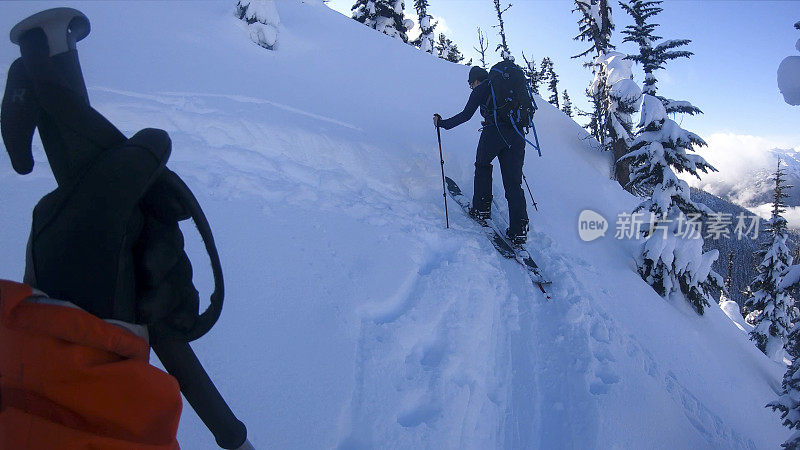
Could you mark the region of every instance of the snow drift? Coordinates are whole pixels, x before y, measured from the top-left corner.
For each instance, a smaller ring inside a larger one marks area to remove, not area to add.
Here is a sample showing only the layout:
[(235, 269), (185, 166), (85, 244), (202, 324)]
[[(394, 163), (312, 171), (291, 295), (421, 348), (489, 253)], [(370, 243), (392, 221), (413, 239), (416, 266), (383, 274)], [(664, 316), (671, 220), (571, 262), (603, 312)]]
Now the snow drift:
[[(685, 302), (666, 302), (638, 277), (632, 257), (638, 243), (607, 236), (590, 243), (579, 240), (576, 219), (584, 208), (596, 211), (613, 223), (619, 212), (630, 212), (638, 202), (607, 178), (608, 157), (595, 153), (584, 129), (541, 99), (536, 121), (544, 158), (529, 150), (525, 170), (541, 212), (530, 211), (532, 255), (553, 280), (553, 300), (547, 303), (516, 264), (502, 259), (468, 218), (451, 208), (451, 229), (444, 228), (440, 174), (431, 113), (454, 114), (467, 99), (467, 68), (437, 59), (330, 10), (319, 2), (278, 1), (280, 46), (270, 52), (249, 41), (232, 13), (235, 2), (68, 3), (89, 15), (94, 32), (78, 46), (92, 104), (128, 134), (148, 126), (168, 130), (175, 146), (169, 166), (187, 181), (203, 205), (215, 233), (227, 281), (227, 303), (219, 324), (193, 346), (228, 402), (247, 425), (256, 448), (776, 448), (789, 433), (764, 405), (775, 398), (784, 367), (767, 360), (718, 307), (698, 317)], [(54, 184), (39, 144), (32, 176), (14, 175), (5, 155), (0, 157), (0, 278), (21, 279), (31, 208)], [(447, 174), (470, 187), (478, 124), (476, 119), (443, 135)], [(178, 438), (186, 449), (214, 448), (212, 436), (187, 407)], [(7, 1), (1, 5), (0, 31), (50, 4)], [(209, 293), (211, 280), (198, 238), (186, 227), (199, 290)], [(0, 45), (4, 69), (17, 56), (18, 48), (9, 43)], [(494, 192), (505, 215), (500, 176), (496, 170)]]

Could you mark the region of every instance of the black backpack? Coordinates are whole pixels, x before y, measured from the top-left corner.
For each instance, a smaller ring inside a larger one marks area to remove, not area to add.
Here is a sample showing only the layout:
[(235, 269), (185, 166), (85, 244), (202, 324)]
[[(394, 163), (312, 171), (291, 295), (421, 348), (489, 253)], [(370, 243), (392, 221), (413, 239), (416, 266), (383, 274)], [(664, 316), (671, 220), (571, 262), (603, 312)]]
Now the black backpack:
[(494, 123), (511, 123), (517, 130), (527, 132), (531, 126), (536, 106), (531, 93), (523, 70), (512, 61), (504, 60), (494, 65), (489, 72), (488, 80), (491, 94), (487, 102), (488, 117), (493, 119)]

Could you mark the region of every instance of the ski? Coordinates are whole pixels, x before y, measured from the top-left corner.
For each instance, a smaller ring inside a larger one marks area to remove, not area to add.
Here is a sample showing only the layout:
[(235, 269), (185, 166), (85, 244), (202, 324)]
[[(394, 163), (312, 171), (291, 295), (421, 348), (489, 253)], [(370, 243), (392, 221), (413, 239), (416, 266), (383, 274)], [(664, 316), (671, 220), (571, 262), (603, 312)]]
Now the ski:
[[(506, 236), (504, 231), (508, 226), (507, 222), (501, 217), (489, 219), (489, 222), (495, 232), (501, 236), (514, 248), (518, 255), (522, 258), (529, 270), (537, 275), (543, 280), (545, 280), (538, 266), (533, 259), (525, 245), (513, 246)], [(496, 212), (499, 208), (497, 203), (494, 199), (493, 202)], [(549, 284), (549, 281), (543, 281), (544, 284)]]
[(455, 181), (448, 177), (445, 177), (448, 192), (455, 202), (457, 202), (466, 215), (479, 224), (487, 237), (499, 253), (504, 257), (508, 259), (512, 259), (522, 266), (528, 275), (541, 291), (546, 298), (550, 300), (550, 296), (543, 285), (551, 283), (543, 277), (538, 267), (531, 257), (527, 250), (522, 247), (514, 247), (502, 233), (498, 231), (497, 226), (491, 219), (487, 221), (479, 221), (472, 218), (469, 214), (470, 204)]

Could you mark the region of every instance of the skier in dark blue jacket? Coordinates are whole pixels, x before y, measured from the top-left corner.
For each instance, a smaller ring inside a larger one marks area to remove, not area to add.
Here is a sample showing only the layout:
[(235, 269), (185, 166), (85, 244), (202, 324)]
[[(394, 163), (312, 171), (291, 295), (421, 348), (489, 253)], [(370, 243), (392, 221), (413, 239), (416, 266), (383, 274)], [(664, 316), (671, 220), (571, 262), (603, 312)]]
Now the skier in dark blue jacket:
[(474, 192), (470, 214), (478, 220), (484, 220), (491, 217), (492, 194), (492, 162), (496, 156), (499, 161), (506, 197), (509, 208), (509, 228), (505, 231), (514, 244), (524, 244), (527, 238), (528, 220), (522, 182), (522, 169), (525, 153), (525, 140), (508, 123), (502, 122), (495, 124), (493, 116), (487, 106), (491, 93), (487, 82), (488, 74), (486, 70), (476, 66), (469, 71), (468, 83), (472, 91), (464, 110), (449, 119), (442, 119), (439, 114), (434, 114), (434, 125), (448, 130), (470, 120), (479, 107), (484, 118), (476, 154), (474, 184)]

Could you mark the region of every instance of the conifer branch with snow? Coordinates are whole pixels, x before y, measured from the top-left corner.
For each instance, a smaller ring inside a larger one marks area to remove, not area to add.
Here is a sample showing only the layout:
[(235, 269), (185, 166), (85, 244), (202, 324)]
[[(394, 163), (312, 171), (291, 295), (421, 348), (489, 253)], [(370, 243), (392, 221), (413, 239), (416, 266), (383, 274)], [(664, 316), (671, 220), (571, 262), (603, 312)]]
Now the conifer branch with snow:
[(421, 50), (428, 53), (434, 53), (435, 49), (435, 31), (436, 23), (431, 15), (427, 11), (429, 4), (427, 0), (415, 0), (414, 4), (418, 17), (418, 22), (420, 29), (420, 36), (411, 43)]
[(610, 42), (611, 34), (614, 28), (611, 9), (607, 0), (575, 0), (575, 7), (572, 12), (580, 12), (581, 16), (578, 21), (579, 33), (574, 39), (591, 43), (589, 48), (571, 58), (578, 58), (586, 56), (593, 52), (595, 56), (591, 61), (584, 64), (585, 67), (591, 67), (594, 78), (592, 85), (586, 92), (594, 109), (590, 116), (590, 122), (585, 126), (599, 142), (602, 149), (608, 149), (607, 134), (608, 126), (606, 122), (608, 113), (607, 108), (608, 100), (604, 95), (608, 90), (606, 86), (598, 86), (596, 81), (606, 79), (602, 65), (597, 65), (597, 58), (615, 48)]
[(459, 63), (464, 60), (464, 57), (459, 50), (456, 44), (454, 43), (442, 33), (439, 34), (439, 39), (435, 46), (436, 54), (442, 59), (455, 63)]
[(352, 18), (357, 21), (386, 35), (408, 42), (407, 33), (407, 29), (413, 26), (413, 21), (404, 18), (404, 0), (357, 0), (352, 7)]
[(278, 28), (280, 21), (276, 7), (273, 0), (239, 0), (236, 5), (234, 13), (237, 18), (244, 21), (247, 25), (247, 29), (251, 40), (258, 45), (267, 49), (272, 50), (276, 48), (278, 37)]
[(698, 221), (714, 211), (692, 201), (688, 184), (677, 177), (675, 172), (688, 173), (699, 178), (698, 171), (707, 172), (716, 170), (699, 155), (689, 153), (696, 146), (707, 145), (700, 137), (683, 129), (668, 117), (662, 102), (651, 95), (644, 94), (640, 125), (641, 130), (631, 146), (631, 151), (622, 159), (631, 163), (632, 171), (630, 184), (637, 187), (640, 192), (646, 192), (651, 195), (635, 209), (634, 213), (651, 213), (650, 230), (645, 231), (645, 239), (636, 258), (639, 274), (660, 295), (667, 298), (681, 293), (699, 314), (703, 313), (714, 291), (723, 289), (721, 277), (712, 270), (711, 266), (718, 256), (718, 251), (703, 252), (703, 240), (696, 225), (692, 226), (692, 220)]
[(783, 421), (783, 425), (795, 431), (780, 447), (792, 450), (800, 449), (800, 369), (800, 334), (800, 323), (794, 325), (794, 326), (787, 339), (786, 352), (791, 357), (791, 363), (784, 375), (782, 382), (780, 395), (778, 399), (766, 405), (774, 411), (780, 411)]

